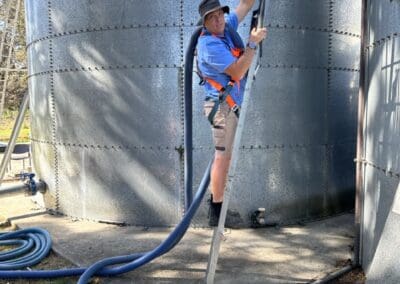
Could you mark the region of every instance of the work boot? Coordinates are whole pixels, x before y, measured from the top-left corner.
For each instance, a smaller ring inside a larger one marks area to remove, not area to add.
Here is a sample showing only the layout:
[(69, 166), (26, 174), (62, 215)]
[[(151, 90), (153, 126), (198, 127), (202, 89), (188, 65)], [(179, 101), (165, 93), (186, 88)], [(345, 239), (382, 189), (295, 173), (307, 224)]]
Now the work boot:
[(218, 226), (219, 218), (221, 210), (222, 204), (222, 202), (215, 203), (214, 204), (212, 194), (209, 200), (209, 212), (208, 216), (209, 220), (209, 226), (214, 227)]
[[(210, 227), (214, 227), (218, 226), (220, 213), (221, 211), (222, 206), (222, 202), (214, 203), (213, 201), (212, 194), (209, 200), (209, 225)], [(239, 213), (228, 209), (225, 221), (225, 227), (227, 228), (231, 228), (235, 229), (240, 227), (240, 225), (243, 221), (241, 218)]]

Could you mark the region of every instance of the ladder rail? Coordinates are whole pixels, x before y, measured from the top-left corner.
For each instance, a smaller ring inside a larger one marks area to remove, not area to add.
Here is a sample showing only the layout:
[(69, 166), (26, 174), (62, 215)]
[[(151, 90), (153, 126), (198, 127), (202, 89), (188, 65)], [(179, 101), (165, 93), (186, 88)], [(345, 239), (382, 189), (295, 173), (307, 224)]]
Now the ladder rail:
[(257, 64), (258, 63), (254, 62), (249, 72), (248, 82), (246, 88), (242, 105), (241, 111), (235, 136), (234, 141), (232, 154), (232, 158), (229, 169), (228, 173), (227, 184), (224, 193), (224, 197), (221, 209), (218, 226), (214, 229), (213, 236), (212, 244), (210, 250), (207, 269), (206, 276), (206, 280), (207, 284), (211, 284), (214, 283), (214, 280), (221, 242), (223, 238), (224, 228), (227, 213), (233, 185), (235, 177), (236, 168), (238, 161), (239, 151), (244, 125), (245, 119), (249, 102), (249, 98), (251, 86), (254, 80)]

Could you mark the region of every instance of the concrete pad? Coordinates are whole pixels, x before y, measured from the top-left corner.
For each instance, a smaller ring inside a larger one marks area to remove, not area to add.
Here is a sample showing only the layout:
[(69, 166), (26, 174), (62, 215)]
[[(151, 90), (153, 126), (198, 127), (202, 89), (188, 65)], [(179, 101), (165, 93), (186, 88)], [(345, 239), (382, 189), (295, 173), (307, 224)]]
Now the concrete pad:
[[(314, 279), (322, 278), (327, 274), (336, 270), (352, 256), (351, 248), (353, 244), (354, 230), (352, 213), (307, 224), (303, 226), (291, 226), (276, 228), (226, 230), (225, 239), (222, 245), (215, 279), (215, 283), (306, 283)], [(173, 228), (122, 227), (45, 214), (32, 217), (15, 219), (13, 223), (22, 228), (36, 226), (48, 229), (54, 242), (52, 249), (78, 266), (86, 266), (102, 258), (147, 251), (159, 245)], [(213, 230), (209, 228), (190, 228), (179, 244), (171, 251), (150, 263), (136, 270), (117, 277), (106, 279), (105, 283), (125, 283), (134, 281), (138, 283), (199, 283), (204, 281)], [(32, 204), (29, 198), (20, 196), (15, 198), (0, 199), (0, 214), (18, 214), (38, 211), (38, 207)], [(18, 208), (25, 212), (17, 212)]]

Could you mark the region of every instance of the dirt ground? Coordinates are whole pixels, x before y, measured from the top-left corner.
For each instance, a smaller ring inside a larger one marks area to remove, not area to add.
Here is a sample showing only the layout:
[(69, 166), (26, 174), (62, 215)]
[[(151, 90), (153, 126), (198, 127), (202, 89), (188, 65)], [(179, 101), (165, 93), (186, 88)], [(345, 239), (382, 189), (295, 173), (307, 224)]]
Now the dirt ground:
[(361, 268), (357, 268), (353, 270), (344, 275), (336, 280), (335, 280), (330, 283), (335, 284), (342, 284), (346, 283), (359, 284), (364, 284), (366, 280), (365, 274)]
[[(47, 279), (28, 280), (30, 279), (0, 279), (0, 284), (28, 284), (32, 283), (39, 284), (37, 283), (50, 284), (68, 284), (77, 283), (79, 277), (67, 277), (63, 278), (59, 278), (46, 280)], [(52, 252), (44, 259), (43, 259), (41, 263), (30, 268), (33, 270), (56, 269), (60, 269), (64, 268), (73, 267), (73, 265), (64, 259), (56, 255), (56, 254)], [(91, 283), (96, 283), (95, 281)]]
[[(75, 266), (68, 261), (51, 251), (49, 255), (38, 264), (29, 268), (32, 270), (44, 270), (57, 269), (70, 268)], [(69, 284), (76, 283), (79, 277), (63, 277), (65, 278), (48, 279), (50, 280), (42, 279), (33, 280), (25, 279), (0, 279), (0, 284), (28, 284), (32, 283), (39, 284), (37, 283), (46, 284)], [(0, 229), (1, 232), (15, 230), (15, 227), (5, 226), (1, 226)], [(91, 284), (96, 284), (101, 283), (97, 278), (92, 280)], [(9, 249), (10, 248), (0, 247), (0, 251)]]

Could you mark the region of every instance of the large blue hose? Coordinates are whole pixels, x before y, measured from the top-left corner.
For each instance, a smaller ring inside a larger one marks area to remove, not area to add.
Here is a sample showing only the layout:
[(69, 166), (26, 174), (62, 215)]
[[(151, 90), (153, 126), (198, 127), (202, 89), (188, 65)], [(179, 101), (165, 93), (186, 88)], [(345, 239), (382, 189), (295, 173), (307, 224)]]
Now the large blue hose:
[[(195, 213), (200, 205), (209, 184), (210, 178), (210, 174), (213, 158), (210, 162), (202, 179), (193, 201), (192, 200), (192, 100), (192, 87), (193, 63), (194, 53), (201, 30), (200, 26), (193, 34), (186, 54), (185, 63), (185, 178), (185, 207), (186, 211), (184, 217), (178, 225), (164, 241), (154, 249), (148, 252), (108, 258), (99, 261), (87, 268), (76, 268), (56, 270), (37, 271), (15, 270), (34, 265), (47, 255), (51, 248), (51, 240), (47, 231), (39, 228), (32, 228), (9, 233), (0, 234), (0, 245), (20, 245), (17, 248), (0, 255), (0, 278), (52, 278), (82, 275), (78, 282), (80, 284), (87, 283), (92, 275), (105, 276), (113, 276), (131, 271), (149, 262), (155, 258), (164, 254), (173, 248), (182, 238), (186, 232)], [(110, 268), (108, 266), (122, 264), (121, 266)]]
[(0, 253), (0, 270), (19, 269), (31, 266), (39, 263), (41, 259), (47, 256), (51, 248), (51, 239), (48, 232), (39, 228), (31, 228), (8, 233), (0, 233), (0, 245), (5, 246), (20, 245), (11, 250)]

